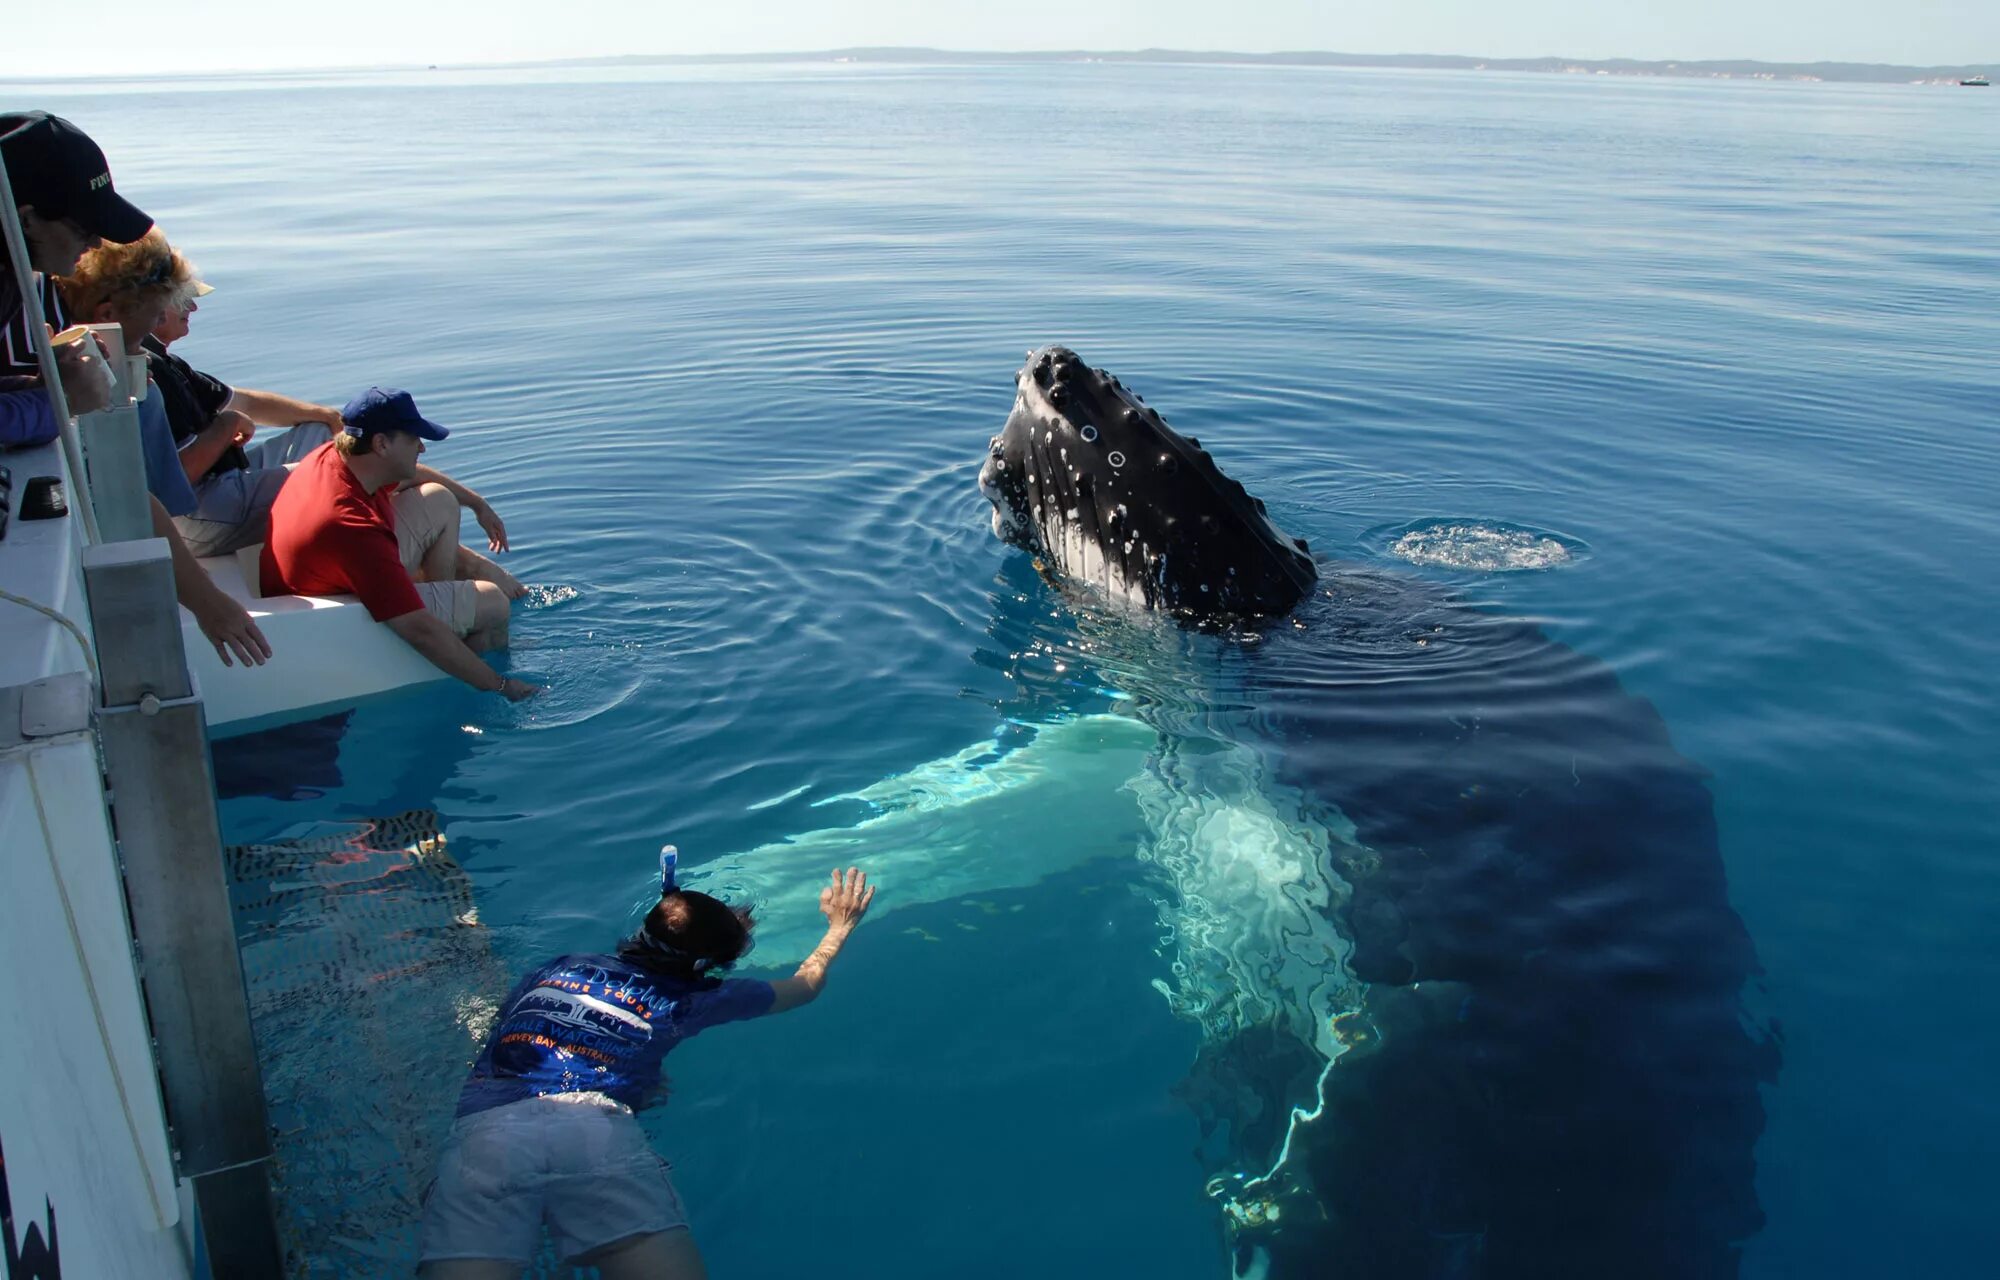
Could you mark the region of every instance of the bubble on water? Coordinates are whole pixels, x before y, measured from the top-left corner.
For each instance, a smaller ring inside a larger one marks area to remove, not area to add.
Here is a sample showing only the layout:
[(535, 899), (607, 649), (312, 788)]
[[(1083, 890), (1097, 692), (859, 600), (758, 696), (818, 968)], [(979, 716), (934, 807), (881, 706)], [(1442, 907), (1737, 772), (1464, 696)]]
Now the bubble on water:
[(1543, 570), (1565, 566), (1577, 558), (1571, 542), (1542, 531), (1491, 524), (1464, 522), (1439, 522), (1408, 529), (1390, 543), (1390, 553), (1412, 564), (1487, 572)]
[(520, 607), (528, 609), (542, 609), (568, 603), (580, 598), (581, 592), (575, 587), (564, 584), (536, 584), (528, 587), (527, 594), (516, 602)]

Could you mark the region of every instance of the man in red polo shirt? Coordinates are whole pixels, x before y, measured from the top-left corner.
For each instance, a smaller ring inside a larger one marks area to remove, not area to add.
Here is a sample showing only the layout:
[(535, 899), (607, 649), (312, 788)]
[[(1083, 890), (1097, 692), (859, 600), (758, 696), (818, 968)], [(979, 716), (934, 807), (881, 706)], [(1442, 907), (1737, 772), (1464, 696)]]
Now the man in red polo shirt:
[(432, 482), (400, 489), (415, 479), (425, 440), (444, 440), (449, 430), (423, 417), (406, 391), (371, 387), (342, 409), (343, 430), (300, 461), (272, 504), (267, 539), (260, 558), (263, 594), (356, 595), (376, 620), (388, 626), (440, 669), (483, 691), (500, 692), (514, 702), (534, 695), (538, 687), (495, 672), (477, 653), (506, 645), (510, 602), (526, 589), (490, 561), (458, 543), (459, 503), (447, 489)]

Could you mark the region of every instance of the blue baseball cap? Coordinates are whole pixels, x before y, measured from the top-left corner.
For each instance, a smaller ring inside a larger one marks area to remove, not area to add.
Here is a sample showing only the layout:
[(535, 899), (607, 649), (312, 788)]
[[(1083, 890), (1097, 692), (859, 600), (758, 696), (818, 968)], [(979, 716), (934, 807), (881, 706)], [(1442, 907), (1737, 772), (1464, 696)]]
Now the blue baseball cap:
[(450, 430), (423, 417), (417, 409), (412, 397), (406, 390), (371, 387), (348, 402), (341, 412), (346, 432), (358, 436), (393, 430), (408, 432), (428, 440), (441, 441), (447, 438)]

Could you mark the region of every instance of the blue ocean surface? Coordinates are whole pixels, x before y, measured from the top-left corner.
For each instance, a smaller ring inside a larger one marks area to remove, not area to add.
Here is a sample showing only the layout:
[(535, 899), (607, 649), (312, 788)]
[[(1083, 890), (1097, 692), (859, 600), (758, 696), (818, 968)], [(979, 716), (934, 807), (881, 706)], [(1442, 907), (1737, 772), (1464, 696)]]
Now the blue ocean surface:
[[(405, 386), (454, 433), (429, 458), (495, 502), (535, 598), (516, 614), (510, 670), (550, 687), (520, 707), (445, 684), (361, 706), (310, 769), (274, 751), (223, 813), (229, 839), (262, 842), (337, 819), (435, 809), (503, 968), (608, 945), (635, 923), (664, 839), (722, 882), (793, 845), (840, 857), (840, 832), (895, 820), (922, 838), (880, 869), (882, 898), (813, 1008), (701, 1037), (672, 1056), (673, 1100), (647, 1116), (715, 1275), (1227, 1276), (1230, 1265), (1195, 1071), (1208, 1024), (1171, 998), (1192, 930), (1186, 867), (1134, 854), (1148, 838), (1115, 785), (1060, 811), (971, 808), (974, 769), (1062, 719), (1114, 709), (1118, 660), (1092, 656), (1101, 631), (994, 538), (974, 478), (1027, 348), (1059, 341), (1112, 372), (1208, 449), (1322, 559), (1425, 581), (1482, 610), (1530, 620), (1656, 707), (1678, 753), (1708, 772), (1728, 893), (1761, 961), (1745, 1010), (1779, 1050), (1753, 1152), (1763, 1225), (1742, 1244), (1743, 1276), (1987, 1275), (1997, 1248), (2000, 860), (1996, 410), (2000, 412), (2000, 101), (1947, 88), (1204, 66), (862, 64), (424, 72), (11, 86), (6, 99), (69, 116), (104, 144), (119, 183), (215, 283), (179, 352), (228, 381), (338, 404), (369, 383)], [(407, 1273), (411, 1236), (362, 1224), (316, 1235), (315, 1275)], [(414, 1024), (351, 1050), (390, 1063), (439, 1043)], [(268, 1067), (281, 1126), (313, 1084)], [(350, 1034), (332, 1009), (316, 1025), (336, 1047)]]

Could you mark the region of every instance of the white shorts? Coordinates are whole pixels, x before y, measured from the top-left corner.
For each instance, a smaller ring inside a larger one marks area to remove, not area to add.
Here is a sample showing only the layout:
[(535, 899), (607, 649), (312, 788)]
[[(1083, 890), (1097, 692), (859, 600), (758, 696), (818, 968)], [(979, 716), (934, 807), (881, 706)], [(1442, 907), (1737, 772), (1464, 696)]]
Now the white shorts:
[(441, 1153), (438, 1172), (422, 1203), (421, 1262), (481, 1258), (531, 1264), (538, 1249), (540, 1228), (546, 1222), (559, 1257), (566, 1262), (626, 1238), (688, 1227), (684, 1207), (670, 1180), (666, 1161), (652, 1150), (630, 1109), (599, 1093), (533, 1097), (456, 1120)]

